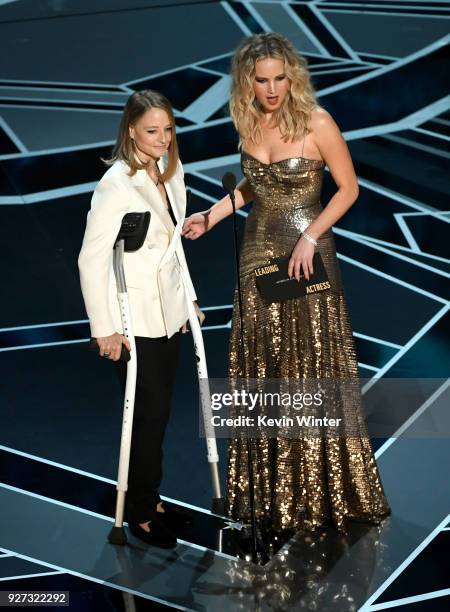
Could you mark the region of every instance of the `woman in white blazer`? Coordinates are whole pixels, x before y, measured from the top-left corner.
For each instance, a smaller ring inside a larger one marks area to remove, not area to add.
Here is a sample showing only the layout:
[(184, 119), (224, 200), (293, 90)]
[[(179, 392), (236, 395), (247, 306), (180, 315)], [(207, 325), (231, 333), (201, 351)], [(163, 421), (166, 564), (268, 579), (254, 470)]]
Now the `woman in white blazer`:
[(151, 220), (144, 244), (138, 251), (124, 254), (124, 268), (135, 338), (138, 368), (126, 509), (130, 530), (145, 542), (163, 547), (171, 547), (177, 543), (173, 528), (182, 518), (174, 509), (161, 501), (158, 490), (162, 477), (162, 444), (170, 409), (170, 401), (180, 343), (180, 331), (185, 331), (188, 314), (183, 281), (188, 285), (190, 297), (195, 304), (201, 323), (204, 316), (198, 308), (180, 237), (186, 210), (186, 192), (176, 139), (174, 115), (169, 101), (157, 92), (146, 90), (132, 94), (125, 106), (113, 155), (107, 162), (110, 166), (98, 184), (93, 195), (79, 261), (81, 286), (92, 335), (98, 342), (100, 355), (115, 361), (123, 389), (126, 381), (126, 366), (119, 359), (123, 344), (130, 350), (129, 344), (123, 334), (112, 262), (113, 247), (125, 213), (151, 211)]

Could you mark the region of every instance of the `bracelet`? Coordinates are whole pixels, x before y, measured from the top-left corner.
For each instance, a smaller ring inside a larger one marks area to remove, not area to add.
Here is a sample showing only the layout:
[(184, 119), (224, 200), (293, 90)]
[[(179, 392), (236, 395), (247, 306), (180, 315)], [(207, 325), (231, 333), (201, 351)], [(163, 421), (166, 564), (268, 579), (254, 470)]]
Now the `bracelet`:
[(318, 243), (317, 242), (314, 238), (305, 232), (303, 232), (302, 235), (303, 239), (304, 238), (315, 246), (317, 246)]

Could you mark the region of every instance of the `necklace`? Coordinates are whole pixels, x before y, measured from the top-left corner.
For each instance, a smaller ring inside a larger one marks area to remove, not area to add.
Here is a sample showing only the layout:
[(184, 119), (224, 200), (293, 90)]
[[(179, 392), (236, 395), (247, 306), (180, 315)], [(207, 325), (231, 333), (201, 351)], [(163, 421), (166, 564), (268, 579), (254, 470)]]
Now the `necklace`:
[(154, 165), (154, 167), (156, 178), (156, 180), (153, 178), (149, 172), (148, 173), (151, 179), (154, 183), (157, 188), (160, 184), (160, 175), (158, 167), (155, 163)]

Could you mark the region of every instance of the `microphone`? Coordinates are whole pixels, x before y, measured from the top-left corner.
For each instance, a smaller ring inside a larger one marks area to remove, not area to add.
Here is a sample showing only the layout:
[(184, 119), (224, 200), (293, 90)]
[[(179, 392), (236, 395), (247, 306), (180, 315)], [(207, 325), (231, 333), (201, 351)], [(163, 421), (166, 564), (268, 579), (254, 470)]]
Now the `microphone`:
[(228, 172), (223, 175), (222, 181), (222, 185), (225, 191), (227, 191), (230, 196), (234, 211), (235, 205), (235, 196), (234, 191), (236, 187), (237, 183), (236, 176), (232, 172)]

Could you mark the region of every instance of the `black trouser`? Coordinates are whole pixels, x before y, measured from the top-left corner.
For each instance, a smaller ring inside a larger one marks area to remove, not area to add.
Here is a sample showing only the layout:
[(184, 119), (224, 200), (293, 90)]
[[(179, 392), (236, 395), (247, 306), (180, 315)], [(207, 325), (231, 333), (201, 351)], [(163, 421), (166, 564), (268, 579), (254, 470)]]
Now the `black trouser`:
[[(136, 337), (137, 367), (137, 376), (128, 483), (128, 489), (126, 495), (126, 517), (129, 522), (142, 523), (152, 519), (160, 499), (158, 491), (162, 478), (162, 446), (164, 435), (170, 412), (170, 405), (180, 345), (181, 334), (178, 332), (168, 340), (167, 336), (159, 338)], [(123, 392), (126, 384), (126, 364), (118, 360), (116, 364)]]

